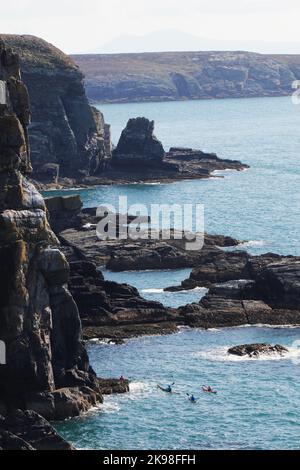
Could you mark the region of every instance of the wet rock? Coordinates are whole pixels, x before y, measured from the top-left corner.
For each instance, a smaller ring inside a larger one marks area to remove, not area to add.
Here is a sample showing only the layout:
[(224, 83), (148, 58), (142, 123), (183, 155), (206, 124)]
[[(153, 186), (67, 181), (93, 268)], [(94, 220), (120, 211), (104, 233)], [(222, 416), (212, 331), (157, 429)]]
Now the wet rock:
[(228, 354), (240, 356), (258, 357), (261, 355), (278, 355), (282, 356), (287, 353), (288, 353), (288, 349), (283, 346), (277, 344), (273, 346), (271, 344), (263, 343), (256, 343), (258, 344), (253, 344), (241, 345), (233, 347), (228, 350)]
[(83, 387), (59, 389), (52, 392), (44, 392), (31, 395), (27, 397), (26, 404), (27, 408), (38, 413), (48, 420), (53, 421), (58, 421), (77, 416), (88, 411), (91, 408), (103, 402), (100, 390), (96, 391), (86, 386), (81, 386)]
[(43, 417), (32, 411), (26, 411), (16, 410), (7, 416), (4, 421), (0, 424), (0, 448), (7, 450), (72, 450), (73, 448), (69, 443), (65, 441)]
[(107, 395), (116, 394), (114, 393), (120, 394), (124, 393), (129, 392), (129, 381), (126, 379), (120, 380), (122, 379), (99, 379), (99, 382), (102, 394)]

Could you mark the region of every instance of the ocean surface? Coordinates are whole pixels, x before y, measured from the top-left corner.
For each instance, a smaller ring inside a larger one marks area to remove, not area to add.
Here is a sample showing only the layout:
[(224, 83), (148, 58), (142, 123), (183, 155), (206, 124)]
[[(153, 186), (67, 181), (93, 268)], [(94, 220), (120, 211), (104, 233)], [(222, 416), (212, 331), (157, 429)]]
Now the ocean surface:
[[(134, 339), (121, 346), (91, 343), (89, 349), (92, 365), (100, 376), (128, 376), (132, 382), (130, 395), (107, 397), (104, 406), (90, 412), (86, 416), (57, 425), (58, 430), (79, 448), (118, 449), (151, 448), (180, 449), (291, 449), (300, 448), (299, 410), (300, 406), (300, 380), (297, 341), (300, 337), (300, 328), (266, 328), (262, 326), (205, 331), (197, 330), (182, 330), (177, 335)], [(242, 172), (226, 171), (221, 174), (224, 178), (163, 184), (141, 184), (106, 186), (91, 189), (54, 192), (65, 194), (80, 193), (86, 207), (113, 204), (118, 208), (119, 195), (128, 196), (128, 204), (142, 203), (149, 207), (154, 203), (199, 203), (205, 206), (205, 228), (206, 232), (230, 235), (246, 242), (242, 247), (255, 254), (271, 251), (283, 254), (300, 255), (300, 182), (299, 149), (300, 106), (293, 105), (291, 98), (271, 98), (104, 105), (100, 108), (111, 125), (115, 144), (129, 117), (145, 116), (156, 121), (155, 133), (167, 149), (171, 146), (187, 146), (217, 153), (219, 157), (237, 159), (250, 165), (250, 169)], [(137, 287), (144, 297), (160, 301), (169, 306), (176, 306), (199, 300), (205, 293), (205, 289), (176, 293), (164, 293), (162, 288), (178, 284), (189, 275), (190, 269), (169, 271), (147, 271), (118, 273), (104, 272), (106, 278), (129, 283)], [(287, 358), (252, 360), (230, 359), (226, 353), (227, 347), (238, 344), (263, 341), (282, 344), (291, 348)], [(167, 396), (156, 388), (157, 383), (167, 384), (174, 381), (177, 395)], [(220, 391), (215, 397), (202, 393), (199, 388), (208, 382)], [(189, 402), (185, 394), (194, 392), (200, 399), (195, 406)]]

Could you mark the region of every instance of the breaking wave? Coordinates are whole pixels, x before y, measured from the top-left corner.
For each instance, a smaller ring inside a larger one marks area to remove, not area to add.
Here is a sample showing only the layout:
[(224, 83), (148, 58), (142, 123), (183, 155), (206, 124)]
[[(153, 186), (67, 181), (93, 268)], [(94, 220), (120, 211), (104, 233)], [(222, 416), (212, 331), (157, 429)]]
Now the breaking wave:
[(270, 361), (287, 360), (291, 360), (300, 361), (300, 348), (292, 347), (288, 347), (289, 351), (283, 355), (275, 354), (262, 354), (258, 357), (240, 356), (236, 356), (227, 353), (228, 349), (232, 346), (224, 346), (219, 348), (203, 351), (198, 352), (193, 354), (193, 356), (199, 358), (211, 361), (222, 362), (243, 362)]

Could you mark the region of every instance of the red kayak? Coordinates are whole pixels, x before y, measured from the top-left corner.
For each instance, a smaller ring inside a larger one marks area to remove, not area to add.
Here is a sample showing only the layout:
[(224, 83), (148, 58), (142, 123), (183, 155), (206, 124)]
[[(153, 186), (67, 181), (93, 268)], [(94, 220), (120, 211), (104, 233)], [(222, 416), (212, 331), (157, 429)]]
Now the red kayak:
[(209, 389), (208, 387), (204, 386), (203, 385), (202, 390), (206, 393), (218, 394), (217, 393), (217, 391), (215, 390)]

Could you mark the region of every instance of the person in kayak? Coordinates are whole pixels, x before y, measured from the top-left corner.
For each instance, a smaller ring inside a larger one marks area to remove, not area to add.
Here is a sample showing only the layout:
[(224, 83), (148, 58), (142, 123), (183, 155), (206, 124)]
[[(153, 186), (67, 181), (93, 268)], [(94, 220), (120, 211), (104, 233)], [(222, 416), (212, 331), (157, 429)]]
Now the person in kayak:
[(210, 386), (205, 386), (205, 385), (202, 387), (204, 392), (216, 394), (218, 392), (215, 390)]
[(161, 386), (162, 385), (157, 385), (158, 388), (163, 391), (169, 393), (176, 393), (174, 392), (173, 392), (173, 388), (172, 388), (175, 384), (176, 383), (171, 383), (173, 384), (170, 384), (165, 387)]
[(166, 388), (165, 391), (168, 393), (172, 393), (173, 389), (172, 388), (175, 384), (176, 383), (171, 383), (173, 384), (169, 384)]
[(187, 395), (189, 399), (192, 403), (196, 403), (198, 399), (192, 394), (190, 395), (191, 394), (187, 394)]

